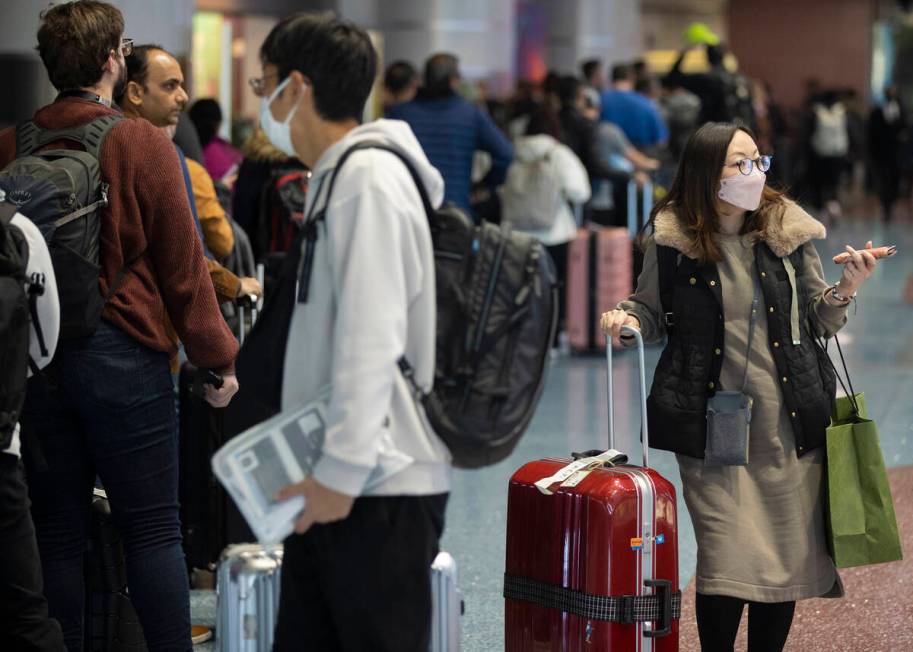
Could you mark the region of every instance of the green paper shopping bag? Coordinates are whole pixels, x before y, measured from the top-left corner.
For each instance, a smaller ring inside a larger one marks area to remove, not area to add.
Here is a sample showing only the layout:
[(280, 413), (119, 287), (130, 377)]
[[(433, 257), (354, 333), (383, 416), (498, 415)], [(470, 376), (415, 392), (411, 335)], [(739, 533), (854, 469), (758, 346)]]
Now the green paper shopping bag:
[(901, 560), (902, 550), (892, 497), (879, 440), (876, 423), (868, 418), (863, 393), (854, 393), (851, 384), (848, 395), (837, 398), (832, 422), (826, 433), (827, 461), (827, 493), (828, 539), (832, 555), (838, 568), (842, 568)]

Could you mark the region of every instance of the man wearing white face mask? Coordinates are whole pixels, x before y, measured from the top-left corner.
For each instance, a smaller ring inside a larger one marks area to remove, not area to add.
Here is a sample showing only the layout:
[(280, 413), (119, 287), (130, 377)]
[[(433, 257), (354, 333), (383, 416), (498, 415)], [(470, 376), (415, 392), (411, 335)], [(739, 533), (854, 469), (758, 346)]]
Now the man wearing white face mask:
[[(812, 239), (824, 239), (825, 228), (787, 197), (765, 186), (771, 158), (762, 154), (749, 131), (730, 123), (707, 123), (688, 140), (669, 194), (653, 209), (653, 237), (646, 243), (644, 265), (635, 294), (602, 317), (603, 330), (618, 338), (622, 324), (640, 328), (646, 341), (668, 339), (655, 373), (647, 408), (651, 446), (676, 453), (686, 504), (693, 522), (698, 546), (696, 615), (702, 650), (733, 650), (743, 610), (748, 605), (748, 651), (775, 652), (784, 648), (797, 599), (843, 596), (843, 588), (827, 547), (821, 496), (825, 435), (835, 394), (834, 377), (820, 367), (814, 337), (832, 337), (845, 323), (848, 303), (877, 265), (871, 253), (846, 247), (850, 257), (837, 284), (828, 285)], [(748, 413), (725, 413), (742, 427), (714, 430), (711, 417), (719, 398), (738, 398)]]
[[(274, 305), (290, 305), (283, 364), (258, 365), (251, 380), (239, 361), (240, 381), (251, 388), (281, 386), (281, 409), (288, 410), (317, 400), (325, 387), (330, 386), (324, 449), (311, 478), (281, 490), (279, 500), (302, 494), (306, 502), (293, 534), (286, 540), (280, 606), (275, 640), (277, 650), (300, 650), (303, 641), (318, 650), (426, 651), (429, 645), (431, 605), (429, 568), (438, 550), (450, 480), (449, 451), (430, 428), (396, 362), (404, 356), (411, 362), (418, 386), (428, 388), (433, 380), (435, 337), (435, 277), (431, 236), (419, 189), (404, 161), (393, 152), (362, 148), (340, 162), (351, 146), (369, 141), (393, 148), (411, 164), (433, 205), (441, 204), (444, 184), (406, 123), (388, 120), (358, 125), (376, 74), (376, 55), (366, 33), (352, 24), (324, 16), (297, 13), (275, 26), (260, 50), (264, 76), (251, 84), (262, 97), (261, 128), (277, 148), (298, 158), (313, 171), (305, 213), (310, 224), (289, 251), (283, 291), (277, 291)], [(405, 466), (366, 491), (368, 476), (392, 455), (406, 461)], [(257, 328), (268, 327), (272, 317), (265, 312)]]

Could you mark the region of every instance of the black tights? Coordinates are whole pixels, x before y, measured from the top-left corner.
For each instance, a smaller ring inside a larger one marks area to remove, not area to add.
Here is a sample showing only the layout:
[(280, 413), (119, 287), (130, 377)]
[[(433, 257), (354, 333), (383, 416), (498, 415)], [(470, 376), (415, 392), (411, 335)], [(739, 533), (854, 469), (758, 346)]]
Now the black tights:
[(702, 652), (732, 652), (745, 604), (749, 604), (748, 629), (748, 652), (781, 652), (787, 639), (793, 618), (796, 602), (767, 603), (751, 602), (731, 597), (698, 593), (696, 597), (696, 608), (697, 622)]

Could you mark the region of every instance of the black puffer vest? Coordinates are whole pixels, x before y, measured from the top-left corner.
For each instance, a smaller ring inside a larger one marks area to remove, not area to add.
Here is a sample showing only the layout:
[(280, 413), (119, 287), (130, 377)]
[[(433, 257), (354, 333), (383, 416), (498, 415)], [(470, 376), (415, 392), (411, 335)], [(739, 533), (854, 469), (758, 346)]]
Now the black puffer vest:
[[(678, 252), (670, 247), (657, 246), (661, 287), (664, 274), (671, 281), (672, 295), (664, 298), (664, 309), (672, 313), (667, 315), (669, 339), (658, 364), (648, 402), (648, 419), (651, 447), (699, 458), (704, 458), (707, 400), (718, 389), (723, 357), (725, 324), (721, 286), (716, 263), (700, 265), (696, 260), (683, 256), (674, 270)], [(768, 323), (769, 347), (774, 359), (786, 408), (791, 418), (798, 457), (823, 445), (835, 396), (835, 380), (832, 369), (821, 356), (827, 355), (815, 344), (807, 319), (810, 298), (802, 286), (797, 288), (800, 333), (799, 344), (794, 344), (791, 313), (793, 290), (787, 266), (764, 242), (755, 246), (757, 265)], [(789, 256), (797, 279), (801, 278), (804, 247), (813, 245), (805, 243)]]

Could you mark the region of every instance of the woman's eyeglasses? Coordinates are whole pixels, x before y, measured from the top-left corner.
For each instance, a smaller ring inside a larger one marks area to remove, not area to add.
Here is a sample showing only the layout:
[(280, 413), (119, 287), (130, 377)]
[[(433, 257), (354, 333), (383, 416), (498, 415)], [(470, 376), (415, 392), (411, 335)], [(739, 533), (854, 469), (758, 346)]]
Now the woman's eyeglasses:
[(750, 175), (756, 165), (760, 171), (766, 173), (770, 168), (772, 159), (772, 155), (764, 155), (754, 159), (742, 159), (730, 165), (730, 167), (738, 167), (742, 175)]
[(123, 38), (121, 44), (121, 50), (124, 57), (128, 57), (133, 53), (134, 43), (133, 39)]

